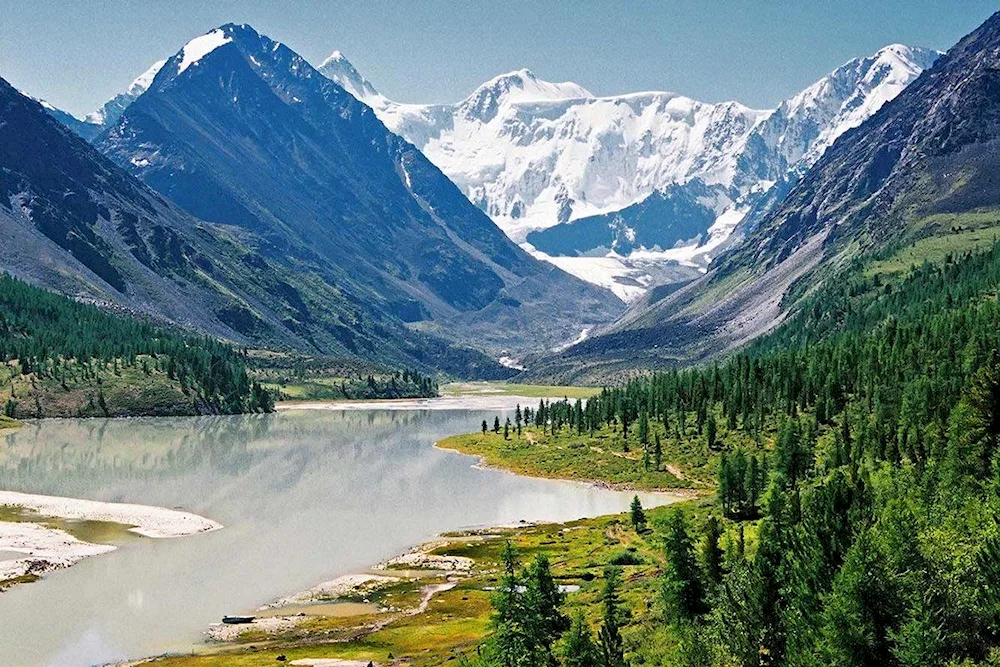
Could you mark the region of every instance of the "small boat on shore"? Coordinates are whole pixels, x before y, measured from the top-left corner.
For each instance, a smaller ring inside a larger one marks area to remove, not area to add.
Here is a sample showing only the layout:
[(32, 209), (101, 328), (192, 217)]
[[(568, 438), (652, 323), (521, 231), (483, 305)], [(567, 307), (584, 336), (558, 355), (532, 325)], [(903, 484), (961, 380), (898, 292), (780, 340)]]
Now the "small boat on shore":
[(225, 624), (246, 624), (251, 623), (255, 620), (254, 616), (228, 616), (223, 616), (222, 621)]

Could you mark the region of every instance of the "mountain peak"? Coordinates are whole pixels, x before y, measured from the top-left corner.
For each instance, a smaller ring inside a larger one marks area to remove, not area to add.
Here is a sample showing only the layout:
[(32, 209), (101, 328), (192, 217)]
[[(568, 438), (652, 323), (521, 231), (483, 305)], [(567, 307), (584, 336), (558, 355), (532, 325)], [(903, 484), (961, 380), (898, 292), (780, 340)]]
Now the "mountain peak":
[(384, 101), (384, 97), (376, 89), (353, 65), (339, 50), (334, 50), (321, 64), (317, 69), (323, 75), (336, 83), (353, 96), (359, 100), (373, 106)]
[(540, 79), (529, 69), (524, 68), (499, 75), (481, 85), (468, 97), (460, 105), (468, 115), (487, 121), (495, 116), (500, 106), (510, 104), (592, 98), (592, 93), (573, 82), (551, 82)]
[(218, 48), (232, 41), (232, 24), (228, 24), (188, 41), (179, 53), (180, 58), (177, 63), (177, 75), (181, 74), (192, 65), (197, 65), (202, 58)]
[(550, 82), (539, 78), (529, 69), (523, 68), (497, 76), (483, 84), (476, 90), (470, 98), (486, 93), (504, 97), (507, 102), (524, 102), (587, 98), (594, 97), (592, 93), (574, 82)]
[(777, 111), (775, 118), (780, 123), (792, 118), (807, 122), (818, 131), (801, 136), (785, 134), (778, 142), (784, 144), (782, 151), (789, 162), (799, 162), (800, 171), (809, 168), (834, 141), (846, 131), (858, 126), (877, 111), (887, 102), (893, 99), (925, 70), (931, 67), (940, 54), (934, 50), (900, 44), (890, 44), (870, 55), (850, 60), (782, 104)]

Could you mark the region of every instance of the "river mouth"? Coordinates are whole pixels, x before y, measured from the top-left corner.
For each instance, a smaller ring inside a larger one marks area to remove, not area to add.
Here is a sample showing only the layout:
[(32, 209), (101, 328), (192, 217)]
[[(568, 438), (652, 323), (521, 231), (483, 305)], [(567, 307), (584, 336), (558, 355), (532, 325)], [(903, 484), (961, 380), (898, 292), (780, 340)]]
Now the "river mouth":
[[(49, 574), (39, 582), (16, 587), (0, 595), (0, 665), (90, 665), (190, 649), (223, 615), (243, 613), (347, 573), (361, 571), (443, 532), (527, 521), (563, 521), (627, 510), (632, 494), (571, 483), (524, 478), (497, 471), (475, 469), (473, 458), (435, 449), (432, 444), (447, 435), (470, 431), (502, 409), (514, 411), (515, 397), (490, 397), (480, 404), (472, 397), (449, 409), (390, 409), (386, 407), (282, 411), (278, 414), (225, 417), (39, 421), (0, 437), (0, 489), (181, 508), (223, 523), (224, 530), (172, 540), (116, 539), (119, 549)], [(670, 497), (639, 493), (647, 507), (668, 502)]]

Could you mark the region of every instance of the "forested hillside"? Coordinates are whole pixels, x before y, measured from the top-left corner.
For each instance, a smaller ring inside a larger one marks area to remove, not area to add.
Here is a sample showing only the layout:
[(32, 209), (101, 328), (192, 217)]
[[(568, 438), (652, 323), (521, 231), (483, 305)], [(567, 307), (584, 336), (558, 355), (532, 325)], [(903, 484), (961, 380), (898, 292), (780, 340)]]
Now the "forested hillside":
[[(991, 665), (1000, 655), (1000, 344), (1000, 244), (990, 249), (915, 267), (904, 273), (884, 273), (884, 262), (856, 262), (839, 281), (806, 298), (805, 306), (776, 332), (718, 365), (651, 375), (605, 391), (582, 407), (559, 401), (527, 412), (528, 427), (485, 432), (466, 450), (484, 452), (492, 463), (549, 456), (541, 450), (606, 434), (602, 445), (630, 461), (631, 472), (618, 470), (617, 482), (631, 478), (646, 486), (681, 452), (715, 474), (713, 501), (690, 504), (657, 528), (666, 546), (659, 595), (620, 620), (626, 639), (624, 654), (632, 664), (735, 665)], [(566, 446), (585, 471), (600, 471), (593, 448)], [(496, 627), (490, 650), (517, 650), (502, 646), (508, 629)], [(646, 585), (625, 577), (625, 589)], [(566, 665), (585, 664), (567, 653)], [(567, 650), (581, 642), (579, 627)]]
[(9, 417), (106, 416), (267, 412), (274, 406), (270, 395), (248, 378), (245, 358), (227, 345), (210, 338), (195, 338), (164, 330), (150, 323), (115, 315), (32, 286), (4, 274), (0, 276), (0, 359), (6, 364), (0, 371), (0, 398)]

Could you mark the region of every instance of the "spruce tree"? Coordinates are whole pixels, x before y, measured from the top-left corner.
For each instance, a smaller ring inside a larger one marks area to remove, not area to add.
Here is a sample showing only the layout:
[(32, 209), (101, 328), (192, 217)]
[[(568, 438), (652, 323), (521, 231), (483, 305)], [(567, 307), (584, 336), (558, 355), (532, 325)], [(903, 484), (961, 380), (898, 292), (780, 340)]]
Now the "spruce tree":
[(638, 495), (634, 495), (630, 508), (630, 519), (633, 526), (637, 533), (644, 532), (647, 520)]
[(599, 667), (599, 655), (592, 636), (591, 630), (587, 625), (582, 612), (578, 612), (574, 617), (569, 630), (565, 636), (561, 655), (563, 664), (567, 667)]
[(488, 652), (495, 663), (501, 667), (527, 667), (532, 664), (530, 639), (524, 627), (525, 611), (520, 579), (517, 575), (518, 562), (516, 553), (510, 542), (506, 541), (501, 555), (502, 573), (500, 581), (491, 599), (494, 610), (490, 622), (493, 631), (488, 648)]
[(561, 610), (566, 595), (560, 591), (552, 576), (548, 559), (544, 554), (539, 554), (528, 568), (523, 579), (525, 590), (523, 596), (525, 615), (524, 625), (533, 656), (533, 665), (555, 665), (556, 661), (553, 647), (556, 641), (569, 627), (569, 620)]
[(690, 621), (705, 611), (704, 591), (694, 549), (693, 542), (689, 534), (685, 517), (681, 510), (675, 510), (669, 518), (665, 539), (666, 565), (664, 573), (663, 598), (667, 612), (674, 621)]
[(624, 650), (623, 639), (620, 632), (621, 617), (619, 590), (620, 569), (613, 567), (607, 567), (604, 572), (605, 582), (602, 594), (603, 622), (598, 634), (599, 659), (601, 667), (627, 667), (627, 663), (624, 657)]
[(720, 546), (721, 530), (721, 524), (715, 516), (710, 515), (707, 519), (705, 525), (705, 534), (701, 554), (702, 567), (706, 584), (713, 589), (721, 583), (723, 575), (723, 564), (724, 556)]

